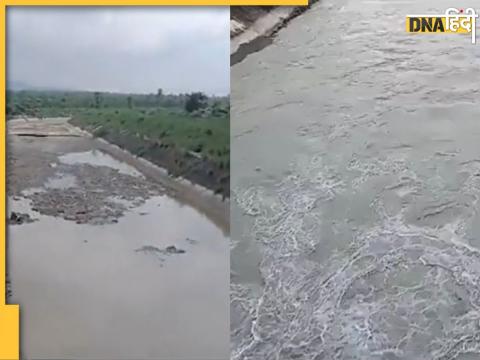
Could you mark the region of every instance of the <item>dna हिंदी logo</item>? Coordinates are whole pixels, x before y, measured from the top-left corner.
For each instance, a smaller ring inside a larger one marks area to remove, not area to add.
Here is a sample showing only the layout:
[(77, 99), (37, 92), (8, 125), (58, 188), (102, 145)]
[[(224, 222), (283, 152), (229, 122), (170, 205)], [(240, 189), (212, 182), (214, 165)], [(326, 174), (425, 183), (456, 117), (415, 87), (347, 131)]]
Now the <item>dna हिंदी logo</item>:
[(476, 44), (476, 18), (479, 16), (473, 8), (462, 9), (450, 8), (446, 10), (445, 14), (439, 15), (407, 15), (406, 24), (406, 30), (410, 33), (442, 33), (471, 34), (472, 44)]

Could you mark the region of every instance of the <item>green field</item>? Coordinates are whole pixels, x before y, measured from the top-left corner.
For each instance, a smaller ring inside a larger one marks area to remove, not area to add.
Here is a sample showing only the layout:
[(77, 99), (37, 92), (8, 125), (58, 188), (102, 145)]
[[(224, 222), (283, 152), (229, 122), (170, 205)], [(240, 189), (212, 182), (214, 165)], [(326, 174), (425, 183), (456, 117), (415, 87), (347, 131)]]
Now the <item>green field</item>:
[(157, 140), (162, 146), (176, 148), (182, 151), (189, 151), (197, 153), (217, 163), (221, 166), (228, 166), (229, 156), (229, 121), (224, 117), (217, 117), (195, 118), (180, 112), (159, 108), (157, 109), (103, 109), (99, 110), (83, 109), (72, 115), (87, 127), (91, 129), (96, 136), (103, 136), (108, 132), (127, 132), (146, 139)]

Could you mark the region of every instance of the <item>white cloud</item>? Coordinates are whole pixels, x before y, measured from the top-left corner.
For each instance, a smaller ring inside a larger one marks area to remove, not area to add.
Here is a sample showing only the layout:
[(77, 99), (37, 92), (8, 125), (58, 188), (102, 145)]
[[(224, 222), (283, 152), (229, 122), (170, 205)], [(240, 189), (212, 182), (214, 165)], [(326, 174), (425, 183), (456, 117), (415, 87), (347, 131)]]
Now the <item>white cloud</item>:
[(54, 8), (9, 8), (7, 15), (7, 38), (8, 74), (9, 80), (27, 82), (33, 85), (127, 91), (153, 91), (159, 86), (166, 90), (183, 92), (198, 90), (227, 93), (229, 85), (229, 8), (142, 7)]

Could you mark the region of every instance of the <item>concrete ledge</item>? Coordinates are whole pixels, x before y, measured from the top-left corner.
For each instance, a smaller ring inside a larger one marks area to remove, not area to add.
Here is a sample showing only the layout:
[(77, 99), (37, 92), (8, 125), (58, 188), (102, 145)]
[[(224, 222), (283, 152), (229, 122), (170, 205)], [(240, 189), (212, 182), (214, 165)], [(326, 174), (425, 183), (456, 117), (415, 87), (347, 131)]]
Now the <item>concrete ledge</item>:
[(232, 11), (232, 17), (230, 22), (231, 46), (230, 52), (231, 58), (231, 66), (241, 61), (251, 53), (258, 51), (272, 43), (274, 35), (292, 19), (307, 10), (316, 0), (310, 0), (309, 6), (287, 6), (269, 7), (268, 10), (264, 10), (259, 7), (246, 13), (243, 19), (241, 13), (236, 18)]
[[(281, 24), (292, 15), (296, 8), (297, 7), (278, 6), (280, 7), (275, 8), (269, 12), (261, 13), (258, 19), (249, 25), (245, 22), (241, 22), (240, 20), (232, 19), (231, 22), (231, 32), (234, 31), (234, 35), (236, 33), (231, 40), (231, 54), (236, 53), (242, 44), (248, 43), (254, 40), (258, 37), (263, 36), (263, 37), (272, 35), (280, 24)], [(240, 33), (239, 29), (243, 29)]]
[(78, 137), (85, 136), (85, 133), (79, 130), (68, 123), (69, 118), (47, 118), (43, 119), (33, 118), (26, 118), (24, 119), (14, 119), (7, 121), (7, 133), (10, 135), (39, 137), (55, 136), (64, 137)]

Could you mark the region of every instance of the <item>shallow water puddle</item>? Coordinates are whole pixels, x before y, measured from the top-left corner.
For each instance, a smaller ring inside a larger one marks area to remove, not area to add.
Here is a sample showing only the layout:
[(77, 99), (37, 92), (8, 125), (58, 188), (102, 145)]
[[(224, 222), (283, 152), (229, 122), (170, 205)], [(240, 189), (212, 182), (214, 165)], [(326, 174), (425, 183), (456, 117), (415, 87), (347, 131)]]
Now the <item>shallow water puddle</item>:
[[(13, 292), (10, 302), (20, 304), (22, 315), (22, 356), (29, 358), (64, 358), (167, 359), (195, 359), (200, 353), (204, 359), (227, 359), (229, 354), (228, 315), (229, 280), (228, 239), (220, 229), (194, 209), (166, 196), (156, 196), (147, 200), (143, 205), (130, 210), (113, 225), (80, 225), (58, 218), (41, 215), (28, 209), (28, 201), (10, 199), (9, 211), (27, 211), (39, 221), (28, 224), (9, 227), (8, 255), (10, 260), (8, 270)], [(165, 249), (171, 245), (186, 251), (180, 254), (170, 254), (161, 261), (147, 252), (134, 251), (143, 247)]]
[(69, 153), (61, 156), (58, 158), (60, 162), (66, 164), (70, 165), (83, 164), (87, 164), (95, 166), (106, 166), (111, 168), (116, 169), (121, 173), (138, 177), (144, 177), (141, 173), (133, 167), (127, 164), (116, 159), (100, 150), (92, 150), (90, 151), (73, 153)]
[(46, 188), (55, 189), (65, 189), (72, 188), (77, 186), (77, 179), (75, 176), (68, 174), (62, 174), (60, 173), (55, 176), (50, 178), (46, 180), (45, 186)]

